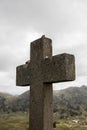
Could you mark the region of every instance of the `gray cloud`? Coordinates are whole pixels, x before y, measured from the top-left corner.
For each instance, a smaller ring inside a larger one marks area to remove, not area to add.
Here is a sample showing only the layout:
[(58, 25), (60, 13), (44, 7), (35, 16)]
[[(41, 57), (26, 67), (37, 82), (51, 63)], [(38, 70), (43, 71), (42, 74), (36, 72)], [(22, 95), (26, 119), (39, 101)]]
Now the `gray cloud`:
[[(80, 30), (83, 26), (84, 27), (83, 23), (85, 23), (86, 25), (87, 19), (85, 22), (84, 19), (84, 15), (86, 15), (86, 7), (85, 5), (87, 2), (83, 1), (73, 0), (65, 0), (67, 1), (61, 0), (54, 0), (56, 1), (50, 0), (52, 1), (48, 0), (49, 1), (43, 0), (45, 1), (39, 0), (36, 1), (32, 0), (14, 0), (16, 1), (10, 0), (6, 0), (2, 2), (1, 1), (0, 7), (1, 5), (1, 17), (7, 22), (19, 27), (22, 26), (22, 28), (24, 27), (29, 28), (31, 27), (37, 30), (42, 32), (43, 31), (49, 33), (50, 33), (51, 30), (51, 34), (59, 31), (59, 32), (64, 31), (70, 31), (74, 29), (76, 30), (76, 29)], [(80, 24), (80, 29), (79, 27)]]
[[(65, 52), (75, 54), (76, 59), (76, 63), (77, 75), (78, 81), (75, 81), (74, 84), (82, 84), (85, 82), (86, 85), (87, 71), (87, 60), (86, 62), (87, 54), (86, 56), (87, 48), (87, 17), (87, 1), (85, 0), (54, 0), (36, 0), (38, 1), (32, 0), (1, 0), (0, 3), (0, 85), (6, 87), (6, 83), (8, 89), (10, 86), (15, 86), (15, 71), (16, 66), (22, 64), (27, 60), (29, 59), (30, 53), (29, 48), (31, 40), (32, 41), (36, 39), (42, 35), (43, 34), (45, 34), (53, 40), (53, 50), (54, 54), (57, 54)], [(16, 91), (16, 86), (14, 92), (18, 91), (19, 93), (18, 88)], [(0, 90), (4, 90), (2, 86)], [(85, 80), (82, 79), (84, 78)], [(62, 87), (64, 86), (63, 84)], [(12, 91), (12, 87), (11, 88)]]

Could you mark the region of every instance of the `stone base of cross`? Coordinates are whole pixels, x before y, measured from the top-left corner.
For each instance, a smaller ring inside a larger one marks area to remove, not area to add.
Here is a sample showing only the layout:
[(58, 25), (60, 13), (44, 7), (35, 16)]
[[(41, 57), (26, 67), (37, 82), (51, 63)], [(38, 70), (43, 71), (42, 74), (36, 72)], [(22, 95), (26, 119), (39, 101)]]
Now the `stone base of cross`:
[(67, 81), (71, 81), (75, 80), (75, 60), (73, 55), (64, 53), (59, 55), (53, 56), (52, 55), (52, 40), (43, 36), (41, 38), (36, 40), (31, 43), (30, 54), (30, 61), (23, 65), (17, 67), (17, 69), (16, 84), (19, 86), (25, 86), (30, 85), (30, 107), (29, 126), (29, 130), (53, 130), (53, 96), (52, 83), (63, 82)]

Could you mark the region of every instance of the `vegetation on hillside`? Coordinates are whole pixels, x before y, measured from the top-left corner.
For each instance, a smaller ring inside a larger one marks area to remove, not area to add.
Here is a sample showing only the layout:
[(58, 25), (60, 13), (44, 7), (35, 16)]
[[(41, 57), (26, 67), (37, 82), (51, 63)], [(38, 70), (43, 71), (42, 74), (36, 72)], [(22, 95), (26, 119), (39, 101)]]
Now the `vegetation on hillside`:
[(87, 114), (87, 87), (85, 86), (83, 86), (79, 88), (77, 87), (71, 87), (64, 90), (59, 91), (55, 91), (54, 94), (54, 98), (53, 96), (54, 100), (54, 113), (58, 112), (59, 113), (59, 117), (62, 118), (67, 118), (71, 116), (78, 116), (82, 115), (86, 116)]
[(6, 114), (7, 113), (0, 114), (0, 130), (29, 130), (29, 115), (27, 113), (23, 113), (19, 112), (18, 113), (14, 113)]
[[(87, 128), (87, 92), (87, 87), (85, 86), (81, 86), (83, 87), (72, 87), (62, 90), (58, 91), (54, 91), (53, 100), (54, 110), (53, 108), (54, 116), (54, 121), (58, 122), (57, 123), (57, 129), (60, 130), (86, 130)], [(29, 130), (29, 102), (30, 96), (29, 91), (26, 92), (18, 96), (13, 96), (8, 94), (0, 93), (0, 130)], [(78, 123), (75, 123), (75, 121), (78, 121)]]
[[(67, 118), (71, 116), (71, 117), (76, 116), (84, 115), (85, 117), (87, 114), (87, 87), (85, 86), (81, 86), (83, 87), (78, 88), (80, 87), (72, 87), (62, 90), (54, 91), (53, 102), (54, 107), (53, 112), (55, 113), (59, 113), (57, 114), (61, 119), (63, 118)], [(27, 112), (29, 109), (29, 102), (30, 96), (28, 95), (30, 95), (29, 91), (26, 92), (18, 96), (13, 96), (8, 94), (4, 94), (0, 93), (0, 112), (8, 112), (6, 113), (15, 112), (21, 111), (23, 112)]]

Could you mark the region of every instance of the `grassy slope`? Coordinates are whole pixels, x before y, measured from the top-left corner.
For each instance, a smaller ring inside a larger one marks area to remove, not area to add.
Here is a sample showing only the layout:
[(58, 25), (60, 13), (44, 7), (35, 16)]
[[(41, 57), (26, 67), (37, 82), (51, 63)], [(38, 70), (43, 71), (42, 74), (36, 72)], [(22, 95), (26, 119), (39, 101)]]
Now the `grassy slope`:
[[(29, 117), (27, 113), (11, 113), (9, 114), (1, 114), (0, 117), (0, 130), (29, 130)], [(76, 124), (69, 124), (65, 121), (63, 120), (62, 119), (58, 125), (57, 123), (57, 127), (56, 130), (87, 130), (87, 127), (82, 127)]]
[(28, 130), (29, 124), (29, 117), (27, 113), (11, 113), (9, 114), (0, 114), (0, 130)]

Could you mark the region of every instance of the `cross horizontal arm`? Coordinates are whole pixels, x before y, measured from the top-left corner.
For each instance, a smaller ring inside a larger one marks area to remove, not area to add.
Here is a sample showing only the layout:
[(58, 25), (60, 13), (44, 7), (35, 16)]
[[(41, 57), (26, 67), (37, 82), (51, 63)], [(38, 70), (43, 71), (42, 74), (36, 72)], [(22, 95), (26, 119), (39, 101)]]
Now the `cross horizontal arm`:
[(16, 69), (16, 85), (19, 86), (26, 86), (30, 85), (30, 80), (29, 69), (29, 65), (27, 64), (23, 64), (25, 65), (18, 66)]
[(57, 55), (52, 57), (52, 59), (45, 59), (44, 63), (43, 64), (43, 79), (44, 83), (53, 83), (60, 82), (71, 81), (75, 80), (75, 60), (73, 55), (68, 54), (64, 53), (64, 54)]

